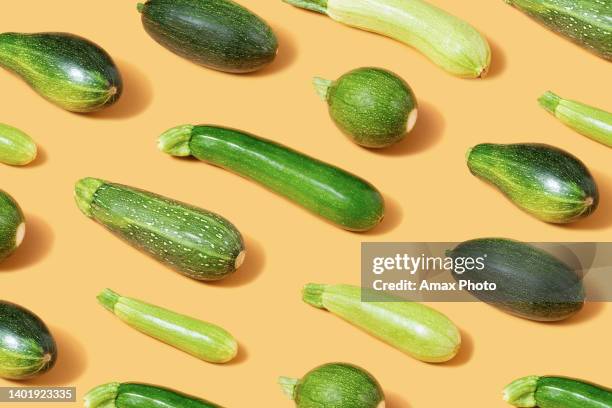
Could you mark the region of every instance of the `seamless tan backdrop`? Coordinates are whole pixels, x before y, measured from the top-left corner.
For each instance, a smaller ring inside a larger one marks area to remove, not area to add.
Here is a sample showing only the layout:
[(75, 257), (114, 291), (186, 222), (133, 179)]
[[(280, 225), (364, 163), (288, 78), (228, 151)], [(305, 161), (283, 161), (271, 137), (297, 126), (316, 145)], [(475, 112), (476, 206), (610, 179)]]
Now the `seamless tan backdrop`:
[[(589, 305), (579, 316), (562, 324), (537, 324), (505, 315), (483, 304), (436, 304), (463, 330), (464, 346), (459, 357), (445, 365), (429, 365), (415, 361), (330, 315), (301, 303), (300, 290), (304, 282), (358, 283), (360, 241), (457, 241), (484, 236), (501, 236), (530, 241), (608, 241), (612, 230), (612, 176), (609, 171), (611, 150), (567, 130), (537, 106), (536, 98), (546, 90), (611, 109), (608, 87), (611, 65), (538, 26), (502, 1), (472, 1), (434, 0), (437, 4), (474, 24), (487, 36), (494, 50), (491, 76), (484, 80), (462, 80), (449, 76), (414, 51), (392, 40), (344, 27), (323, 16), (295, 9), (277, 0), (242, 0), (243, 4), (268, 20), (280, 38), (280, 53), (274, 65), (256, 75), (234, 76), (207, 70), (180, 59), (153, 42), (142, 29), (134, 1), (15, 1), (2, 5), (0, 31), (67, 31), (93, 39), (114, 56), (126, 79), (123, 101), (102, 114), (83, 116), (64, 112), (40, 98), (15, 76), (0, 71), (0, 121), (25, 129), (40, 143), (42, 157), (29, 168), (1, 167), (2, 187), (18, 200), (28, 217), (28, 232), (23, 247), (1, 267), (2, 297), (32, 309), (49, 324), (59, 343), (59, 361), (53, 372), (27, 384), (77, 385), (79, 400), (90, 387), (109, 381), (142, 381), (172, 387), (232, 407), (291, 407), (275, 383), (278, 375), (300, 376), (318, 364), (333, 361), (348, 361), (369, 369), (384, 386), (390, 408), (467, 407), (504, 407), (499, 390), (517, 376), (551, 373), (579, 377), (610, 385), (609, 363), (611, 308), (603, 304)], [(389, 202), (386, 221), (372, 233), (362, 235), (341, 231), (290, 203), (241, 178), (202, 163), (172, 159), (156, 151), (156, 136), (167, 128), (184, 123), (222, 124), (246, 130), (278, 141), (359, 174), (378, 186)], [(217, 284), (198, 283), (183, 277), (130, 248), (79, 213), (71, 198), (74, 181), (87, 175), (136, 186), (219, 212), (234, 222), (245, 235), (249, 251), (244, 267), (233, 277)], [(480, 142), (545, 142), (569, 150), (589, 164), (601, 187), (601, 208), (589, 220), (565, 227), (544, 224), (522, 213), (491, 188), (470, 175), (463, 160), (466, 149)], [(355, 146), (337, 131), (311, 86), (313, 74), (333, 78), (359, 66), (380, 66), (397, 72), (411, 84), (421, 104), (418, 126), (405, 142), (386, 152), (372, 152)], [(95, 295), (105, 287), (223, 325), (237, 337), (242, 348), (236, 362), (222, 366), (207, 364), (133, 331), (96, 304)]]

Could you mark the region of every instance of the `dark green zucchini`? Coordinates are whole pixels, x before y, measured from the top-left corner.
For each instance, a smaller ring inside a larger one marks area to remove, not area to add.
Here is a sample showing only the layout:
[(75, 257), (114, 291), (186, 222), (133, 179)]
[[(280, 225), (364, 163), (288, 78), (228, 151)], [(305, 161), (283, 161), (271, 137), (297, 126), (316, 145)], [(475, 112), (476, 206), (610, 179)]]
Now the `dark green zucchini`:
[(599, 202), (599, 195), (597, 186), (589, 171), (581, 161), (569, 153), (557, 148), (542, 144), (512, 144), (508, 145), (492, 144), (481, 144), (468, 151), (468, 166), (472, 174), (494, 185), (519, 207), (542, 221), (553, 223), (569, 223), (591, 215), (596, 209)]
[(296, 407), (301, 408), (383, 408), (385, 398), (381, 387), (375, 378), (365, 370), (354, 365), (343, 363), (329, 363), (316, 368), (307, 373), (303, 378), (299, 379), (280, 377), (279, 382), (285, 394), (294, 400)]
[(169, 130), (160, 137), (158, 147), (164, 152), (174, 156), (193, 156), (200, 160), (213, 164), (255, 181), (303, 206), (314, 213), (323, 217), (348, 230), (363, 231), (371, 229), (382, 220), (384, 213), (384, 202), (380, 193), (368, 182), (334, 166), (327, 164), (269, 140), (264, 139), (236, 130), (212, 126), (200, 126), (184, 125)]
[(510, 4), (553, 31), (565, 37), (588, 50), (608, 60), (612, 60), (612, 3), (608, 0), (504, 0)]
[(216, 214), (145, 191), (92, 178), (86, 178), (76, 183), (75, 196), (78, 207), (85, 214), (133, 246), (149, 254), (159, 261), (194, 279), (203, 280), (219, 280), (234, 272), (242, 263), (246, 252), (241, 234), (230, 222)]
[(515, 381), (504, 389), (504, 400), (510, 404), (519, 407), (560, 408), (612, 408), (612, 390), (580, 380), (562, 377), (546, 376), (528, 376)]
[(401, 78), (392, 72), (378, 68), (359, 68), (341, 76), (336, 82), (320, 78), (314, 78), (314, 85), (320, 96), (327, 102), (330, 115), (338, 127), (356, 143), (365, 147), (380, 148), (389, 146), (403, 139), (413, 128), (417, 119), (417, 104), (415, 96), (409, 85)]
[(89, 391), (84, 397), (86, 408), (223, 408), (218, 405), (193, 396), (162, 387), (152, 385), (136, 383), (109, 383), (97, 387)]
[(147, 33), (158, 43), (174, 53), (203, 66), (230, 73), (245, 73), (259, 70), (273, 61), (277, 53), (278, 45), (277, 38), (266, 22), (240, 5), (230, 0), (149, 0), (143, 4), (139, 4), (138, 8), (142, 15), (142, 23)]
[(25, 236), (26, 229), (23, 212), (15, 200), (6, 192), (0, 190), (0, 261), (11, 255), (21, 244)]
[(123, 88), (121, 76), (111, 57), (97, 45), (86, 39), (69, 33), (39, 33), (35, 34), (3, 33), (0, 37), (0, 65), (20, 76), (38, 93), (51, 102), (68, 111), (85, 113), (100, 110), (113, 104), (119, 99)]
[(56, 344), (47, 327), (41, 319), (30, 311), (18, 305), (5, 301), (0, 301), (0, 377), (10, 379), (18, 380), (31, 378), (45, 373), (54, 366), (57, 356)]
[(581, 310), (584, 304), (585, 293), (581, 277), (567, 265), (548, 253), (531, 245), (513, 240), (496, 238), (468, 240), (447, 253), (452, 259), (485, 257), (483, 269), (474, 268), (463, 273), (453, 273), (453, 277), (458, 281), (465, 279), (475, 284), (487, 282), (496, 284), (496, 290), (469, 290), (477, 298), (513, 315), (536, 321), (556, 321), (566, 319)]

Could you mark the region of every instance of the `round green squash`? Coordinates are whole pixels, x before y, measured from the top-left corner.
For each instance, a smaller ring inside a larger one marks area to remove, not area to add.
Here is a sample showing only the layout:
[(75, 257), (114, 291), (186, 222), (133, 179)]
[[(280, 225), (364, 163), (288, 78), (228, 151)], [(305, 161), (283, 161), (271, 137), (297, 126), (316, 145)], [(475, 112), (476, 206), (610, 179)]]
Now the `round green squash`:
[(0, 261), (11, 255), (21, 244), (25, 236), (26, 229), (23, 212), (16, 201), (6, 192), (0, 190)]

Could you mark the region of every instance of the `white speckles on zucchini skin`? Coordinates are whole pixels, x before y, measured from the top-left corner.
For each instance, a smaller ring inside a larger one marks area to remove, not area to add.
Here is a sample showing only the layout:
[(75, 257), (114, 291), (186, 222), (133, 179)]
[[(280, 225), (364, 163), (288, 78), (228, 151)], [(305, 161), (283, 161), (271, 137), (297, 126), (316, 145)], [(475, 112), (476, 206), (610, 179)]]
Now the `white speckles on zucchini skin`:
[(219, 280), (234, 272), (244, 249), (243, 239), (239, 231), (227, 220), (216, 214), (151, 193), (126, 186), (99, 181), (99, 187), (92, 192), (91, 186), (96, 179), (85, 179), (77, 183), (76, 191), (77, 203), (83, 212), (135, 247), (149, 254), (161, 262), (172, 267), (185, 275), (198, 280)]

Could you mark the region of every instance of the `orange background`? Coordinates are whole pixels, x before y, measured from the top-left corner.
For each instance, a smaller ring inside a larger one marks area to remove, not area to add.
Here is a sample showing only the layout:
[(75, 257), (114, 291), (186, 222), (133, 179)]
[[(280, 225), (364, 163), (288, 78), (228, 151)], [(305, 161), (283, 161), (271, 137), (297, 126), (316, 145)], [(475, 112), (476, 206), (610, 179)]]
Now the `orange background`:
[[(385, 38), (345, 27), (327, 18), (275, 1), (242, 0), (243, 4), (265, 18), (279, 35), (280, 49), (276, 63), (256, 75), (234, 76), (198, 67), (158, 46), (144, 33), (134, 1), (99, 3), (76, 0), (12, 2), (3, 6), (0, 21), (2, 31), (67, 31), (92, 39), (114, 56), (125, 78), (125, 95), (117, 105), (102, 113), (86, 116), (67, 113), (40, 98), (17, 78), (1, 70), (2, 106), (0, 120), (30, 133), (40, 145), (41, 157), (27, 169), (2, 166), (2, 187), (17, 199), (27, 216), (28, 228), (24, 244), (12, 258), (1, 265), (2, 297), (32, 309), (49, 324), (60, 346), (59, 361), (52, 372), (26, 384), (77, 385), (79, 401), (89, 388), (110, 381), (142, 381), (172, 387), (231, 407), (252, 406), (291, 407), (276, 384), (277, 375), (300, 376), (321, 363), (346, 360), (369, 369), (384, 386), (389, 408), (458, 406), (505, 407), (499, 395), (505, 384), (519, 376), (546, 373), (574, 376), (609, 385), (610, 305), (590, 304), (580, 315), (562, 324), (538, 324), (506, 315), (483, 304), (435, 304), (459, 325), (465, 337), (462, 352), (453, 362), (440, 365), (421, 364), (330, 315), (301, 303), (300, 288), (307, 282), (359, 284), (360, 241), (457, 241), (485, 236), (502, 236), (529, 241), (608, 241), (612, 230), (612, 184), (610, 150), (568, 130), (537, 106), (536, 98), (546, 90), (609, 109), (610, 65), (542, 28), (501, 1), (434, 0), (436, 4), (476, 25), (489, 39), (493, 49), (492, 74), (484, 80), (462, 80), (447, 75), (410, 48)], [(386, 195), (389, 213), (381, 226), (367, 235), (344, 232), (258, 186), (222, 170), (194, 161), (173, 159), (156, 151), (156, 137), (167, 128), (184, 123), (209, 123), (237, 127), (276, 140), (366, 177)], [(175, 273), (119, 241), (79, 212), (72, 199), (73, 182), (89, 175), (146, 189), (218, 212), (233, 221), (245, 235), (249, 251), (246, 262), (235, 276), (216, 284), (199, 283)], [(546, 225), (521, 212), (494, 190), (469, 174), (464, 161), (465, 150), (480, 142), (545, 142), (567, 149), (588, 163), (601, 188), (601, 207), (591, 218), (571, 226)], [(333, 79), (354, 68), (373, 65), (391, 69), (412, 85), (421, 106), (418, 125), (406, 141), (387, 151), (375, 152), (356, 147), (337, 131), (309, 82), (315, 74)], [(235, 362), (220, 367), (203, 362), (131, 330), (97, 304), (94, 296), (104, 287), (225, 326), (240, 341), (241, 353)]]

